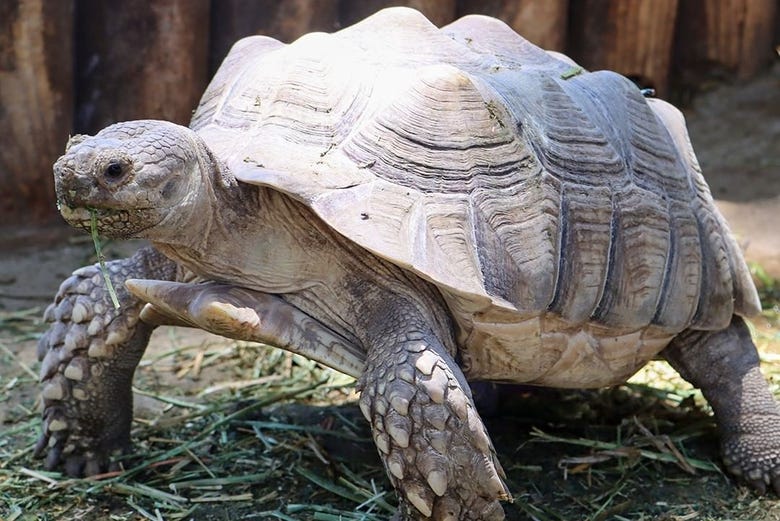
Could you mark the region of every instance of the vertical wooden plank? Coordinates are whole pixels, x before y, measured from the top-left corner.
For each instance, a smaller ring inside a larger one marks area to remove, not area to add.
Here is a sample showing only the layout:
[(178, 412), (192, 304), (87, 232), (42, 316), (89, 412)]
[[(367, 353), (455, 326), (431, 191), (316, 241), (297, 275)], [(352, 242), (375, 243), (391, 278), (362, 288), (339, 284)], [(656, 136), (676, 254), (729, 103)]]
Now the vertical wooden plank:
[(159, 0), (152, 2), (141, 0), (116, 0), (112, 2), (101, 0), (79, 0), (77, 7), (77, 96), (76, 131), (93, 133), (107, 125), (118, 121), (147, 118), (163, 119), (187, 125), (207, 82), (209, 23), (209, 0)]
[(470, 14), (484, 14), (500, 19), (509, 25), (519, 34), (536, 45), (548, 50), (565, 51), (566, 43), (569, 0), (463, 0), (459, 1), (458, 17)]
[(46, 0), (1, 0), (0, 5), (0, 126), (2, 138), (0, 149), (0, 224), (10, 224), (53, 218), (57, 214), (54, 202), (52, 164), (62, 152), (72, 127), (73, 115), (72, 61), (73, 42), (73, 0), (51, 2)]
[(340, 13), (341, 26), (347, 26), (355, 23), (383, 8), (397, 6), (407, 6), (418, 10), (435, 25), (440, 27), (453, 21), (456, 16), (456, 0), (341, 0)]
[(773, 58), (774, 53), (773, 40), (779, 13), (777, 0), (686, 0), (681, 3), (675, 46), (675, 59), (674, 68), (682, 83), (694, 84), (711, 78), (720, 79), (734, 75), (741, 79), (749, 78), (764, 68)]
[(667, 95), (678, 0), (577, 0), (570, 4), (570, 18), (571, 24), (567, 53), (588, 69), (610, 69), (635, 79), (644, 86), (654, 87), (662, 97)]
[(338, 0), (221, 0), (213, 2), (212, 11), (210, 69), (214, 73), (234, 42), (243, 37), (256, 34), (267, 35), (284, 42), (291, 42), (306, 33), (314, 31), (332, 32), (338, 28)]

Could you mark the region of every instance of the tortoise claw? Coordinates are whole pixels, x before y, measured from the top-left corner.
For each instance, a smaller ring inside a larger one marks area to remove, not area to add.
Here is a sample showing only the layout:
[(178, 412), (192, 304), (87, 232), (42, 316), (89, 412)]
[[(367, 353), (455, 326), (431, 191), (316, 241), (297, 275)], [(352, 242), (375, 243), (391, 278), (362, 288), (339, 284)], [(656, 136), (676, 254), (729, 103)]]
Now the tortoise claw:
[(74, 455), (69, 457), (65, 461), (65, 471), (68, 476), (73, 477), (80, 477), (83, 475), (91, 475), (88, 473), (82, 475), (85, 465), (85, 458), (80, 455)]
[(33, 450), (33, 457), (37, 458), (41, 458), (48, 447), (50, 437), (45, 427), (42, 434), (38, 438), (35, 446)]
[(86, 459), (83, 468), (83, 474), (86, 476), (93, 476), (101, 473), (107, 470), (108, 465), (101, 465), (101, 464), (96, 457)]
[(761, 495), (765, 495), (767, 489), (766, 484), (762, 478), (748, 480), (748, 484), (756, 491)]
[(49, 448), (44, 465), (44, 468), (48, 471), (54, 470), (59, 464), (61, 460), (62, 452), (62, 445), (59, 443), (55, 443), (55, 445)]
[(723, 459), (727, 469), (730, 473), (762, 495), (771, 490), (780, 495), (780, 438), (775, 431), (775, 415), (767, 417), (753, 417), (746, 419), (744, 424), (745, 430), (739, 434), (725, 439), (722, 445)]

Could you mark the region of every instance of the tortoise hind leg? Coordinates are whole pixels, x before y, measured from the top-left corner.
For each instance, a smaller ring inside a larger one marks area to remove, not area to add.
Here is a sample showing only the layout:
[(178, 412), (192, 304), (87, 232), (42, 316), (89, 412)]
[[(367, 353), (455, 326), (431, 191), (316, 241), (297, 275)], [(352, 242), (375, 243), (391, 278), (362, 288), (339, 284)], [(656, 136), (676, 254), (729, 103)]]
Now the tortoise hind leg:
[(700, 389), (712, 407), (719, 427), (723, 460), (728, 470), (762, 493), (770, 486), (780, 495), (780, 408), (771, 393), (767, 383), (759, 368), (759, 357), (744, 321), (739, 316), (734, 316), (729, 327), (720, 331), (684, 331), (662, 353), (672, 366), (687, 380)]
[(98, 474), (108, 469), (113, 453), (129, 450), (132, 413), (132, 378), (154, 328), (138, 319), (144, 303), (127, 292), (123, 281), (129, 277), (175, 278), (177, 273), (177, 265), (152, 248), (143, 248), (130, 258), (108, 262), (107, 267), (121, 305), (119, 310), (114, 309), (98, 265), (83, 267), (62, 283), (53, 303), (47, 309), (43, 317), (50, 326), (38, 342), (38, 357), (42, 362), (40, 375), (44, 410), (42, 431), (35, 448), (35, 455), (40, 456), (46, 453), (46, 469), (52, 469), (63, 463), (67, 474), (74, 476)]

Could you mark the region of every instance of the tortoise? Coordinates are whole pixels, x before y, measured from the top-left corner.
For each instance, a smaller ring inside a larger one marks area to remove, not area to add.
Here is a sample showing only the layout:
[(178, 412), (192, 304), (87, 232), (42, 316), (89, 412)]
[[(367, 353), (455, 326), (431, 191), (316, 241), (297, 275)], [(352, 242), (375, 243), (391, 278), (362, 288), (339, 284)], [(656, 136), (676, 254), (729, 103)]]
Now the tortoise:
[(394, 7), (332, 34), (311, 33), (288, 45), (256, 35), (237, 41), (207, 88), (188, 128), (164, 121), (144, 120), (113, 124), (93, 136), (74, 136), (54, 167), (56, 192), (62, 215), (72, 226), (89, 229), (93, 212), (101, 235), (150, 240), (132, 257), (107, 263), (122, 307), (113, 309), (97, 266), (82, 267), (64, 282), (44, 318), (51, 325), (40, 341), (44, 428), (36, 449), (50, 469), (62, 463), (69, 474), (95, 474), (110, 466), (112, 454), (129, 446), (132, 377), (154, 327), (165, 324), (193, 326), (228, 337), (263, 342), (302, 354), (358, 378), (359, 403), (399, 501), (398, 516), (405, 519), (503, 519), (501, 500), (512, 500), (492, 442), (475, 407), (469, 381), (517, 382), (541, 386), (591, 388), (622, 383), (651, 358), (663, 357), (706, 396), (719, 424), (725, 467), (760, 491), (780, 490), (780, 411), (759, 369), (758, 357), (743, 318), (756, 314), (761, 306), (741, 252), (713, 201), (696, 160), (681, 113), (663, 100), (646, 99), (635, 84), (612, 71), (587, 72), (564, 55), (540, 50), (496, 19), (470, 15), (439, 29), (414, 10)]

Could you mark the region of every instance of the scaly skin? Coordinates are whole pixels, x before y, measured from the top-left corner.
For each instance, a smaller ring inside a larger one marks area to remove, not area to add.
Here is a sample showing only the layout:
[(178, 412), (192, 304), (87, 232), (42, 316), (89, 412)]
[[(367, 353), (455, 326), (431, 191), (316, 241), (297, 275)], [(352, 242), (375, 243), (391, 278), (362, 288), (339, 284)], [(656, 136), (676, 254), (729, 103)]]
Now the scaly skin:
[(366, 370), (359, 381), (361, 410), (371, 426), (374, 439), (390, 480), (398, 491), (399, 503), (396, 519), (450, 521), (502, 520), (505, 516), (499, 500), (511, 500), (511, 496), (502, 479), (504, 474), (488, 434), (476, 410), (470, 390), (460, 369), (439, 340), (424, 324), (405, 314), (391, 314), (381, 335), (376, 336), (369, 351)]
[(780, 408), (774, 399), (766, 381), (759, 368), (759, 358), (746, 325), (740, 317), (734, 316), (729, 327), (720, 331), (687, 331), (677, 336), (663, 353), (672, 366), (687, 380), (700, 389), (712, 407), (719, 426), (722, 456), (726, 467), (730, 472), (763, 494), (770, 486), (780, 495)]
[(45, 467), (50, 470), (62, 463), (70, 476), (95, 475), (111, 468), (111, 456), (129, 449), (132, 414), (132, 380), (134, 372), (145, 350), (153, 328), (139, 320), (139, 313), (145, 304), (125, 290), (124, 280), (135, 277), (175, 279), (177, 266), (152, 248), (143, 248), (131, 257), (106, 263), (121, 306), (119, 310), (114, 310), (98, 264), (81, 268), (62, 283), (53, 303), (46, 310), (44, 320), (51, 325), (38, 343), (38, 356), (42, 363), (40, 376), (44, 409), (42, 433), (35, 447), (35, 454), (40, 457), (47, 451)]

